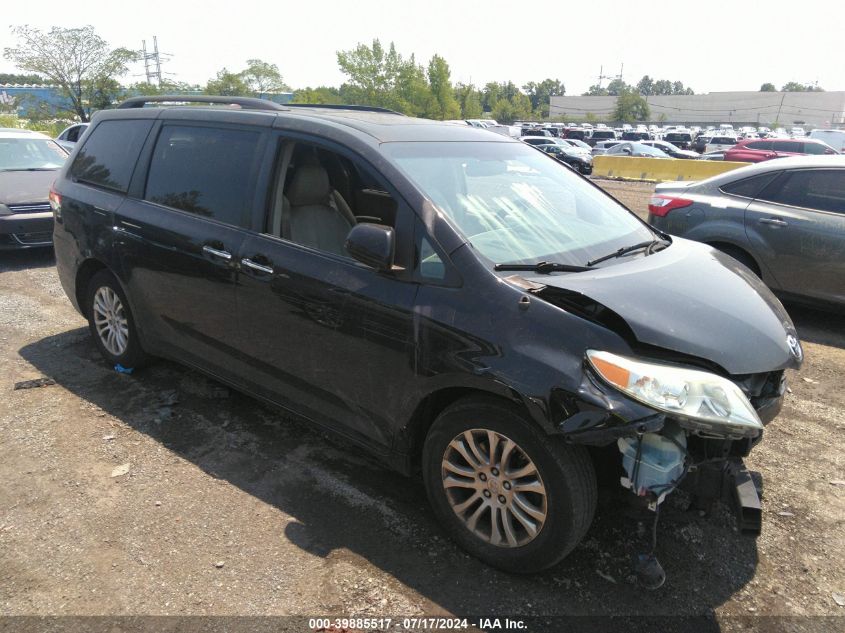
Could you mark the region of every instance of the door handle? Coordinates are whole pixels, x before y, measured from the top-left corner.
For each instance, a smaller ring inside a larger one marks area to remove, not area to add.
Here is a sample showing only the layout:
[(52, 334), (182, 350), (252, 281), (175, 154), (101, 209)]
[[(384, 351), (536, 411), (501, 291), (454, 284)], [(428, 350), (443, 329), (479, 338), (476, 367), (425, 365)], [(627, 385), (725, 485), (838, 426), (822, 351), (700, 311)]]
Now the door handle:
[(268, 274), (274, 274), (274, 269), (270, 266), (262, 265), (248, 258), (244, 258), (241, 260), (241, 264), (246, 267), (256, 271)]
[(760, 218), (757, 223), (770, 225), (779, 227), (783, 227), (788, 226), (788, 222), (777, 218)]
[(226, 261), (231, 261), (232, 257), (231, 253), (223, 250), (219, 250), (211, 247), (211, 246), (206, 245), (202, 247), (203, 252), (208, 254), (214, 257), (222, 259)]

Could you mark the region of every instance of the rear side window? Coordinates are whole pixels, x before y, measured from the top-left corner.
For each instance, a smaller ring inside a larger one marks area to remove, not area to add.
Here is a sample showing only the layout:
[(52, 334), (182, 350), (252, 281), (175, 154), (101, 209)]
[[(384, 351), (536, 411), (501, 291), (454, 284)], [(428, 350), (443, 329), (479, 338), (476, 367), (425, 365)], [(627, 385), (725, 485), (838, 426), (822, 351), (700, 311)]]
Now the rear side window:
[(804, 153), (814, 155), (819, 155), (827, 153), (831, 153), (830, 148), (825, 145), (819, 143), (803, 142), (803, 149)]
[(725, 193), (747, 198), (756, 198), (760, 192), (778, 176), (781, 172), (771, 172), (736, 181), (722, 186), (720, 190)]
[(790, 173), (775, 183), (760, 194), (760, 199), (790, 206), (814, 209), (845, 214), (845, 169), (819, 169), (817, 170), (803, 170)]
[(158, 138), (153, 154), (147, 179), (145, 200), (217, 220), (232, 225), (241, 226), (251, 189), (250, 179), (260, 136), (260, 132), (187, 126), (164, 126)]
[(773, 141), (773, 147), (774, 151), (799, 153), (802, 151), (802, 147), (803, 143), (798, 142), (780, 141)]
[(73, 180), (126, 193), (139, 154), (145, 140), (153, 124), (152, 120), (114, 120), (102, 122), (93, 129), (70, 169), (70, 175)]
[(749, 143), (744, 147), (754, 150), (772, 150), (772, 141), (754, 141), (756, 142)]

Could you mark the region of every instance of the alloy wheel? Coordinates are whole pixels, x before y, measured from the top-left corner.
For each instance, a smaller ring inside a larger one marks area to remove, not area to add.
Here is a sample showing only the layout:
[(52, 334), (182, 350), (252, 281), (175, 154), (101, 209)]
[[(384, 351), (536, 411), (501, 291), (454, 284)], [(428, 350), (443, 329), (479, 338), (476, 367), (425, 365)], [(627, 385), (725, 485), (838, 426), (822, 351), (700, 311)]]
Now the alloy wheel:
[(541, 532), (547, 516), (547, 497), (544, 483), (536, 465), (518, 444), (501, 433), (486, 429), (470, 429), (456, 436), (449, 444), (444, 452), (441, 467), (442, 484), (451, 508), (471, 532), (491, 545), (507, 548), (521, 547), (531, 542)]
[(101, 286), (94, 295), (93, 304), (93, 317), (96, 330), (102, 344), (109, 353), (115, 356), (121, 356), (126, 352), (129, 342), (129, 328), (124, 307), (117, 293), (111, 288), (107, 286)]

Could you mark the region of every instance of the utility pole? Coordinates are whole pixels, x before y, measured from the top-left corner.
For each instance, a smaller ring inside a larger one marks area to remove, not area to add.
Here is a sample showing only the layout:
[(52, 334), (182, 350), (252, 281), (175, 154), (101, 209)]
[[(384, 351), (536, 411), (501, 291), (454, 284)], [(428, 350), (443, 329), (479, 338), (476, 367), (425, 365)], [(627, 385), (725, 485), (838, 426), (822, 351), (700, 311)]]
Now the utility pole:
[(153, 84), (160, 87), (162, 82), (161, 59), (162, 55), (166, 55), (159, 52), (157, 41), (157, 36), (153, 36), (153, 48), (152, 52), (148, 52), (146, 42), (146, 40), (142, 40), (142, 57), (144, 62), (146, 81), (149, 84)]
[(610, 76), (604, 76), (603, 73), (603, 66), (604, 65), (600, 66), (600, 73), (598, 77), (598, 87), (601, 88), (602, 86), (602, 81), (605, 79), (611, 79), (614, 77)]

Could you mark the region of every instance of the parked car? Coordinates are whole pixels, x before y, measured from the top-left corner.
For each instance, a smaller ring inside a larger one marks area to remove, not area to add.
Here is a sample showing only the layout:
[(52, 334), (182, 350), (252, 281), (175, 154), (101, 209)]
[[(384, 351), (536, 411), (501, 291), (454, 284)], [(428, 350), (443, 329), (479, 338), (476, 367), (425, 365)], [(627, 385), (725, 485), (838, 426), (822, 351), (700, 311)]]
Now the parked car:
[(651, 134), (647, 131), (641, 130), (631, 130), (623, 132), (621, 139), (625, 141), (634, 141), (647, 140), (651, 138)]
[(670, 142), (659, 140), (648, 140), (640, 142), (641, 144), (657, 148), (672, 158), (685, 159), (699, 159), (701, 155), (694, 151), (681, 149)]
[(704, 149), (704, 153), (707, 153), (715, 151), (726, 151), (737, 144), (737, 138), (733, 136), (721, 134), (717, 134), (708, 139)]
[(725, 151), (716, 151), (714, 152), (708, 152), (700, 155), (698, 160), (716, 160), (718, 161), (725, 160)]
[(606, 154), (609, 149), (623, 142), (619, 140), (614, 140), (610, 141), (601, 141), (596, 143), (591, 152), (593, 156), (602, 155)]
[[(596, 469), (630, 489), (656, 506), (680, 484), (699, 496), (742, 487), (742, 462), (782, 404), (785, 369), (800, 366), (801, 348), (789, 316), (765, 286), (732, 259), (705, 245), (670, 237), (646, 224), (591, 182), (523, 143), (485, 130), (418, 119), (363, 106), (284, 106), (257, 99), (195, 96), (190, 101), (238, 107), (165, 106), (184, 96), (131, 98), (117, 109), (100, 111), (53, 188), (57, 273), (70, 300), (87, 319), (94, 343), (108, 365), (135, 368), (156, 355), (174, 359), (370, 450), (386, 464), (408, 474), (420, 473), (435, 514), (459, 545), (493, 566), (524, 573), (550, 567), (574, 549), (591, 523), (596, 504)], [(697, 477), (683, 478), (694, 462)], [(753, 502), (754, 486), (741, 497)]]
[(53, 217), (48, 196), (53, 181), (67, 157), (67, 152), (46, 135), (25, 130), (0, 127), (0, 250), (8, 250), (51, 246)]
[(693, 142), (693, 138), (691, 132), (687, 130), (673, 130), (673, 131), (665, 133), (662, 140), (670, 143), (680, 150), (690, 150)]
[(570, 145), (571, 146), (589, 154), (591, 154), (593, 148), (588, 144), (578, 139), (572, 138), (563, 138), (559, 140)]
[(626, 142), (620, 142), (607, 150), (605, 154), (608, 155), (618, 156), (622, 155), (636, 157), (663, 158), (669, 158), (669, 155), (659, 149), (642, 143)]
[(80, 139), (89, 125), (89, 123), (79, 123), (70, 126), (63, 130), (55, 140), (62, 147), (69, 152), (72, 151), (76, 144)]
[(598, 142), (612, 140), (616, 140), (617, 138), (616, 132), (612, 129), (604, 128), (595, 128), (587, 138), (585, 142), (594, 147)]
[(825, 302), (845, 306), (845, 233), (845, 156), (801, 156), (770, 161), (742, 168), (696, 183), (658, 183), (649, 208), (649, 222), (663, 231), (709, 244), (736, 258), (762, 279), (776, 293), (786, 298), (812, 302)]
[(739, 141), (736, 145), (725, 152), (725, 160), (745, 162), (759, 162), (772, 159), (805, 154), (820, 155), (838, 153), (831, 147), (822, 141), (813, 139), (747, 139)]
[(549, 155), (573, 168), (579, 173), (586, 175), (591, 174), (593, 169), (592, 164), (592, 156), (586, 155), (572, 147), (556, 144), (537, 145), (536, 147)]
[(841, 153), (845, 153), (845, 130), (841, 129), (837, 130), (829, 129), (814, 129), (809, 133), (809, 138), (822, 141)]
[(706, 147), (713, 135), (708, 133), (702, 132), (696, 136), (690, 148), (691, 150), (701, 154), (705, 152)]
[(568, 128), (564, 134), (565, 138), (570, 139), (576, 139), (584, 142), (587, 136), (587, 131), (582, 128)]

